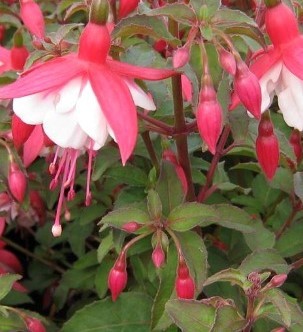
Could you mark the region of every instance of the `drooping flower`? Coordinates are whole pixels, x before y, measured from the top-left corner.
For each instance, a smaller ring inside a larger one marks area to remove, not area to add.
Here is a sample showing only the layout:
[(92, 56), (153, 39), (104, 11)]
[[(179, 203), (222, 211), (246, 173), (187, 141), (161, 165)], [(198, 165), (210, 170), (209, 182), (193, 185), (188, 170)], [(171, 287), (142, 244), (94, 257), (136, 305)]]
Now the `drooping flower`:
[(27, 185), (27, 181), (25, 176), (18, 166), (15, 162), (11, 162), (9, 167), (8, 180), (8, 185), (11, 193), (16, 200), (20, 203), (22, 203), (24, 199), (26, 191)]
[(281, 2), (274, 6), (266, 9), (265, 16), (265, 24), (267, 32), (272, 43), (265, 51), (257, 52), (255, 62), (250, 66), (250, 70), (258, 77), (260, 83), (262, 95), (262, 100), (261, 111), (264, 112), (271, 105), (274, 95), (277, 94), (279, 107), (287, 124), (301, 131), (303, 130), (303, 110), (302, 106), (303, 98), (303, 36), (300, 34), (296, 17), (289, 7)]
[(108, 288), (110, 289), (113, 301), (117, 301), (116, 300), (125, 287), (127, 283), (126, 259), (126, 256), (124, 252), (122, 252), (116, 261), (113, 267), (110, 271), (108, 277)]
[(188, 268), (185, 261), (184, 261), (183, 257), (179, 257), (179, 264), (177, 270), (177, 275), (175, 283), (176, 292), (179, 299), (193, 299), (195, 294), (195, 284), (193, 279), (191, 276)]
[[(44, 63), (37, 64), (21, 75), (19, 79), (13, 83), (0, 89), (0, 98), (14, 98), (13, 105), (14, 112), (24, 122), (31, 125), (42, 125), (45, 134), (59, 147), (53, 163), (54, 167), (61, 155), (55, 176), (50, 187), (55, 187), (61, 175), (62, 183), (53, 233), (57, 236), (61, 234), (60, 213), (64, 197), (64, 188), (71, 187), (69, 198), (73, 197), (73, 185), (77, 158), (85, 149), (89, 150), (88, 179), (89, 184), (92, 165), (93, 151), (101, 148), (110, 136), (116, 141), (119, 147), (122, 161), (124, 165), (135, 147), (137, 135), (137, 124), (136, 105), (148, 110), (154, 110), (155, 106), (151, 97), (135, 84), (134, 78), (153, 80), (164, 79), (174, 74), (173, 70), (140, 67), (112, 60), (108, 55), (110, 47), (110, 36), (105, 24), (98, 24), (94, 16), (84, 29), (80, 37), (78, 53), (56, 58)], [(88, 186), (86, 197), (86, 204), (90, 202), (90, 191)]]

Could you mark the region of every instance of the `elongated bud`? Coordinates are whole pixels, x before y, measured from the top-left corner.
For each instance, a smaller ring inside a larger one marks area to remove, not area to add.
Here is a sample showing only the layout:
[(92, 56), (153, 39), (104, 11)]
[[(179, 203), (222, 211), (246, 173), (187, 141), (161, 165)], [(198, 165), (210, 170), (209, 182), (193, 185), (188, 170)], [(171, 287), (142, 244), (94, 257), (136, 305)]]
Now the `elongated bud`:
[(26, 191), (27, 183), (27, 182), (26, 178), (24, 174), (19, 168), (17, 164), (13, 162), (11, 162), (9, 169), (8, 179), (8, 183), (10, 191), (13, 196), (18, 202), (22, 203), (24, 199)]
[(156, 268), (159, 268), (163, 266), (165, 262), (165, 254), (160, 243), (158, 243), (154, 249), (152, 255), (152, 260)]
[(134, 221), (132, 221), (127, 223), (122, 226), (122, 230), (126, 231), (127, 232), (131, 233), (135, 232), (142, 227), (142, 225)]
[(279, 275), (275, 275), (270, 281), (268, 285), (270, 287), (276, 287), (274, 288), (281, 287), (283, 285), (287, 278), (287, 274), (277, 274)]
[(183, 299), (193, 299), (195, 294), (195, 285), (193, 280), (191, 276), (190, 275), (189, 270), (183, 258), (182, 258), (180, 259), (179, 260), (179, 264), (177, 270), (177, 276), (175, 284), (176, 291), (178, 298)]
[(120, 19), (127, 16), (130, 13), (136, 9), (138, 5), (139, 1), (140, 0), (120, 0), (119, 10), (118, 15)]
[(302, 159), (303, 154), (302, 151), (301, 132), (296, 129), (294, 129), (291, 134), (289, 141), (293, 148), (293, 150), (297, 160), (297, 163), (300, 163)]
[(182, 67), (188, 63), (189, 59), (189, 51), (188, 47), (184, 46), (184, 47), (179, 48), (174, 52), (172, 62), (173, 62), (173, 66), (174, 68), (178, 68)]
[(192, 101), (192, 93), (193, 95), (192, 88), (192, 84), (188, 77), (184, 74), (182, 74), (181, 77), (182, 91), (182, 95), (184, 100), (190, 102)]
[(43, 14), (38, 4), (33, 0), (20, 0), (20, 4), (21, 8), (20, 11), (20, 16), (24, 24), (28, 30), (31, 34), (39, 39), (44, 39), (45, 33), (45, 24)]
[(27, 330), (28, 328), (29, 332), (46, 332), (46, 330), (40, 320), (37, 319), (32, 317), (27, 317), (26, 320)]
[[(265, 13), (265, 22), (266, 30), (274, 46), (279, 46), (282, 44), (287, 43), (291, 40), (299, 36), (300, 32), (299, 31), (298, 23), (294, 13), (292, 11), (288, 6), (275, 0), (267, 1), (268, 8)], [(272, 1), (272, 6), (268, 3)]]
[(110, 289), (112, 296), (112, 300), (115, 301), (118, 297), (125, 287), (127, 283), (126, 259), (126, 257), (124, 253), (122, 253), (118, 258), (115, 263), (112, 269), (110, 270), (108, 278), (108, 288)]
[(236, 61), (234, 57), (231, 53), (227, 51), (222, 47), (221, 47), (218, 52), (219, 52), (219, 61), (221, 65), (222, 68), (228, 73), (233, 76), (236, 74)]
[(234, 89), (240, 100), (247, 110), (249, 112), (256, 118), (259, 119), (261, 115), (261, 90), (260, 85), (258, 79), (249, 69), (245, 63), (241, 60), (237, 60), (237, 68), (234, 83)]
[(279, 162), (279, 143), (277, 138), (274, 132), (273, 126), (267, 113), (264, 113), (258, 127), (258, 136), (256, 142), (256, 152), (259, 163), (266, 176), (269, 180), (273, 178), (276, 172)]
[(211, 153), (215, 154), (216, 150), (216, 146), (222, 129), (222, 115), (223, 111), (217, 99), (216, 92), (213, 87), (209, 77), (206, 75), (201, 91), (200, 90), (199, 102), (196, 114), (197, 123), (200, 135), (207, 145)]

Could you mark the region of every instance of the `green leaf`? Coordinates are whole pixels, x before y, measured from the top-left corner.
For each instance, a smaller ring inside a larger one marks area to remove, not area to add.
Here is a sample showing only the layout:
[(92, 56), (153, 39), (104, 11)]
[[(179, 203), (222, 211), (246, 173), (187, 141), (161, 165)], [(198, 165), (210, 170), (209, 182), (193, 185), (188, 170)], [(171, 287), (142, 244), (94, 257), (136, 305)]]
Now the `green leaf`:
[(151, 10), (146, 7), (145, 6), (141, 14), (144, 14), (148, 16), (166, 16), (175, 21), (188, 25), (192, 25), (195, 20), (196, 20), (196, 16), (193, 10), (188, 6), (184, 4), (174, 3), (172, 4), (168, 4), (164, 6)]
[(232, 284), (236, 284), (240, 286), (241, 288), (245, 288), (245, 286), (248, 282), (246, 277), (241, 271), (237, 269), (230, 268), (221, 271), (211, 276), (205, 281), (204, 286), (206, 286), (219, 281), (229, 282)]
[(291, 321), (291, 310), (289, 306), (285, 296), (284, 296), (283, 292), (278, 289), (269, 289), (264, 295), (264, 297), (267, 302), (271, 302), (276, 308), (278, 310), (281, 317), (282, 322), (284, 323), (286, 327), (290, 327)]
[(193, 228), (198, 225), (205, 226), (210, 225), (210, 220), (214, 220), (217, 217), (215, 209), (212, 206), (193, 202), (189, 203), (185, 203), (174, 208), (170, 213), (167, 219), (169, 226), (172, 230), (182, 232), (187, 231)]
[(134, 207), (128, 206), (130, 207), (125, 207), (109, 212), (107, 215), (102, 218), (99, 224), (107, 224), (114, 227), (121, 229), (122, 228), (124, 224), (129, 222), (134, 221), (138, 223), (143, 224), (149, 221), (150, 217), (148, 213), (135, 207)]
[(112, 260), (108, 259), (104, 259), (100, 265), (97, 269), (95, 277), (95, 285), (97, 293), (100, 298), (104, 298), (107, 293), (108, 289), (108, 275), (113, 265), (113, 264)]
[(101, 263), (104, 258), (108, 253), (114, 246), (113, 236), (113, 232), (111, 230), (108, 235), (101, 239), (101, 242), (97, 250), (97, 258), (99, 263)]
[(122, 184), (126, 184), (134, 186), (146, 186), (148, 178), (147, 177), (146, 173), (141, 169), (132, 165), (127, 165), (125, 166), (119, 166), (113, 167), (107, 170), (105, 174), (105, 176), (113, 178), (118, 181)]
[(217, 220), (214, 222), (224, 227), (234, 229), (244, 233), (247, 232), (254, 232), (253, 225), (253, 218), (244, 210), (228, 204), (219, 204), (217, 205), (212, 205), (216, 211), (217, 215)]
[(160, 280), (158, 290), (153, 304), (152, 311), (152, 321), (151, 328), (157, 330), (163, 330), (167, 328), (171, 324), (171, 320), (167, 315), (165, 311), (165, 304), (173, 295), (176, 276), (177, 262), (177, 254), (175, 246), (171, 245), (168, 250), (166, 263), (164, 267), (160, 270), (159, 275)]
[(128, 17), (120, 21), (116, 26), (112, 34), (113, 38), (124, 37), (130, 37), (134, 35), (138, 35), (139, 34), (148, 36), (153, 38), (157, 40), (160, 39), (164, 40), (170, 45), (175, 47), (180, 45), (180, 41), (172, 36), (168, 31), (166, 26), (161, 18), (155, 17), (150, 17), (146, 15), (133, 15), (135, 16)]
[(7, 315), (2, 315), (4, 314), (0, 313), (0, 322), (1, 332), (24, 331), (25, 331), (25, 326), (24, 322), (20, 317), (20, 316), (15, 313), (10, 311), (6, 311)]
[(22, 276), (15, 274), (10, 274), (6, 273), (8, 274), (1, 274), (0, 277), (0, 300), (2, 300), (10, 291), (15, 281), (19, 280), (23, 277)]
[(99, 179), (105, 172), (108, 168), (115, 164), (120, 160), (120, 156), (118, 151), (116, 148), (110, 147), (103, 147), (101, 151), (97, 156), (95, 161), (94, 168), (92, 176), (92, 180), (95, 181)]
[(92, 233), (94, 226), (93, 224), (81, 225), (80, 223), (74, 222), (67, 226), (65, 231), (68, 232), (68, 241), (71, 246), (72, 251), (79, 257), (83, 255), (84, 255), (85, 251), (86, 241), (87, 237)]
[(246, 23), (252, 26), (256, 27), (257, 25), (255, 21), (250, 17), (241, 11), (227, 8), (220, 8), (215, 14), (212, 20), (212, 22), (220, 26), (221, 27), (226, 27), (230, 25), (230, 23)]
[(243, 329), (246, 325), (247, 323), (245, 319), (239, 314), (234, 306), (229, 305), (225, 305), (225, 306), (220, 307), (217, 309), (215, 321), (213, 326), (211, 330), (211, 332), (216, 332), (231, 331), (235, 332), (239, 331), (243, 331)]
[(303, 203), (303, 172), (298, 172), (294, 174), (294, 189), (295, 193), (300, 199)]
[(158, 194), (155, 190), (152, 189), (148, 191), (147, 201), (147, 205), (151, 220), (157, 220), (161, 218), (162, 214), (162, 204), (160, 198)]
[(215, 319), (216, 315), (216, 311), (214, 307), (202, 303), (194, 300), (190, 301), (171, 300), (166, 303), (166, 310), (176, 325), (177, 325), (181, 328), (183, 332), (211, 332)]
[(287, 263), (280, 255), (276, 250), (270, 249), (260, 250), (254, 252), (245, 258), (245, 259), (240, 265), (239, 269), (244, 275), (248, 275), (250, 272), (257, 271), (272, 270), (279, 274), (288, 273), (290, 269)]
[(196, 233), (191, 231), (184, 233), (178, 233), (176, 234), (180, 242), (182, 252), (189, 267), (191, 274), (195, 281), (196, 288), (196, 292), (199, 293), (201, 292), (203, 284), (206, 278), (207, 274), (208, 265), (207, 260), (207, 251), (202, 238)]
[(163, 214), (167, 216), (174, 208), (182, 203), (184, 199), (184, 194), (183, 190), (182, 185), (178, 177), (174, 167), (170, 162), (163, 160), (162, 159), (160, 174), (157, 184), (155, 189), (159, 195), (162, 203)]
[(151, 299), (144, 294), (134, 293), (124, 293), (120, 295), (116, 302), (112, 302), (112, 300), (108, 298), (100, 301), (94, 302), (77, 311), (62, 327), (61, 332), (73, 332), (77, 331), (86, 332), (109, 332), (107, 331), (116, 332), (131, 332), (135, 331), (146, 332), (150, 331), (150, 323)]
[(297, 254), (303, 252), (303, 244), (302, 237), (303, 227), (303, 223), (301, 222), (296, 222), (291, 225), (291, 227), (284, 232), (281, 237), (277, 240), (275, 248), (278, 250), (283, 257), (289, 257)]

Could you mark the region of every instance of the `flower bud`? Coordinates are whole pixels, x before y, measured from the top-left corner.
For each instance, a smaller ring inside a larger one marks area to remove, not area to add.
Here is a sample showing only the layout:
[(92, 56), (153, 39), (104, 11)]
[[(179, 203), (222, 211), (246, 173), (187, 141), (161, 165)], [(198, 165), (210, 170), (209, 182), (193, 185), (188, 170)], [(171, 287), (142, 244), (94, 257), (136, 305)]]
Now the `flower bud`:
[(131, 233), (135, 232), (143, 226), (138, 223), (134, 221), (132, 221), (127, 223), (122, 226), (122, 230), (123, 230), (127, 232)]
[(293, 150), (297, 160), (297, 164), (298, 162), (299, 164), (302, 159), (303, 154), (302, 153), (301, 132), (296, 129), (294, 129), (291, 134), (289, 141), (293, 148)]
[(27, 182), (26, 178), (24, 174), (19, 168), (17, 164), (13, 162), (12, 161), (9, 168), (8, 181), (8, 185), (11, 193), (16, 200), (20, 203), (22, 203), (26, 192)]
[(216, 93), (212, 85), (212, 84), (207, 83), (202, 86), (202, 88), (200, 92), (198, 108), (196, 114), (197, 123), (200, 135), (207, 145), (211, 153), (215, 154), (216, 150), (216, 146), (222, 129), (222, 114), (223, 112), (221, 106), (217, 100)]
[(43, 14), (38, 4), (33, 0), (20, 0), (20, 5), (21, 7), (20, 12), (20, 16), (25, 26), (31, 34), (38, 38), (39, 39), (43, 39), (45, 35), (45, 26)]
[(234, 57), (231, 53), (227, 51), (223, 48), (221, 47), (219, 51), (219, 60), (222, 68), (229, 74), (234, 76), (236, 73), (236, 61)]
[(178, 68), (182, 67), (188, 63), (189, 59), (189, 50), (186, 46), (179, 48), (174, 52), (172, 62), (173, 62), (173, 66), (174, 68)]
[(188, 77), (184, 74), (181, 75), (182, 93), (183, 99), (188, 102), (191, 102), (192, 100), (192, 84)]
[(29, 53), (25, 46), (17, 47), (19, 46), (13, 46), (11, 50), (11, 64), (13, 69), (15, 70), (19, 70), (19, 71), (23, 70), (24, 66), (29, 55)]
[(250, 71), (245, 63), (241, 60), (237, 61), (237, 66), (236, 73), (234, 81), (234, 88), (236, 93), (248, 112), (250, 112), (255, 118), (259, 119), (261, 115), (261, 90), (258, 78)]
[(282, 44), (287, 43), (291, 40), (295, 38), (300, 34), (297, 20), (294, 13), (292, 11), (287, 5), (279, 1), (275, 0), (267, 0), (266, 4), (268, 7), (265, 13), (265, 22), (266, 30), (274, 46), (278, 47)]
[(118, 16), (120, 19), (126, 16), (137, 8), (139, 1), (140, 0), (120, 0), (120, 2)]
[(37, 319), (32, 317), (27, 317), (26, 320), (27, 330), (28, 328), (29, 332), (46, 332), (46, 330), (40, 320)]
[(177, 271), (177, 276), (175, 284), (176, 291), (178, 298), (183, 299), (192, 299), (194, 298), (195, 290), (195, 285), (193, 280), (190, 275), (189, 270), (183, 259), (183, 258), (179, 260), (179, 263)]
[(125, 287), (127, 283), (126, 259), (126, 257), (124, 253), (122, 253), (118, 258), (115, 263), (112, 269), (110, 270), (108, 278), (108, 288), (110, 289), (112, 296), (112, 300), (115, 301), (118, 297)]
[(165, 262), (165, 254), (162, 248), (161, 244), (157, 244), (153, 251), (152, 256), (152, 260), (156, 268), (158, 268), (162, 267)]
[(17, 115), (13, 114), (12, 119), (12, 130), (13, 142), (16, 148), (19, 149), (27, 140), (33, 131), (35, 127), (34, 125), (30, 125), (23, 122)]
[(283, 285), (287, 278), (287, 274), (277, 274), (279, 275), (275, 275), (270, 281), (268, 285), (271, 287), (276, 287), (274, 288), (281, 287)]
[(258, 131), (258, 136), (256, 142), (256, 152), (259, 163), (266, 176), (269, 180), (273, 178), (277, 169), (279, 162), (279, 143), (273, 129), (274, 129), (269, 117), (267, 114), (264, 114), (259, 124)]
[(62, 233), (62, 226), (59, 224), (55, 224), (57, 223), (53, 224), (52, 229), (53, 230), (51, 230), (54, 237), (60, 237)]

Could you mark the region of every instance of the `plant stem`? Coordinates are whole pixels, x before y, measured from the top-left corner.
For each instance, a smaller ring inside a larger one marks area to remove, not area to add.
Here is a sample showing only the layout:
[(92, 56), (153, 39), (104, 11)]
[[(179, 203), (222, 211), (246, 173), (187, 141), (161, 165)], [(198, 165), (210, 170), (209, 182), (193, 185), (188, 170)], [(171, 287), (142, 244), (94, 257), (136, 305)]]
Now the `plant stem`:
[(148, 131), (146, 131), (141, 134), (141, 135), (144, 142), (147, 150), (149, 154), (151, 161), (156, 170), (157, 174), (159, 173), (160, 165), (159, 167), (159, 162), (154, 148)]
[(208, 190), (212, 183), (213, 177), (219, 161), (222, 155), (223, 155), (224, 147), (229, 136), (230, 130), (230, 126), (226, 125), (223, 130), (221, 137), (220, 137), (216, 152), (213, 158), (209, 169), (207, 173), (206, 179), (206, 183), (205, 184), (201, 189), (198, 196), (198, 202), (203, 202), (206, 198)]
[(255, 297), (253, 296), (248, 296), (248, 299), (246, 317), (247, 324), (243, 331), (244, 332), (250, 332), (253, 324), (254, 323), (254, 319), (253, 315), (254, 311), (254, 305)]
[(153, 118), (143, 113), (138, 111), (137, 113), (138, 117), (147, 122), (154, 125), (155, 126), (163, 130), (165, 134), (169, 136), (173, 134), (174, 132), (174, 128), (164, 123), (163, 122)]
[(38, 256), (37, 256), (28, 250), (21, 246), (8, 239), (5, 237), (1, 236), (0, 239), (6, 243), (8, 245), (18, 251), (24, 254), (29, 257), (31, 257), (36, 260), (39, 261), (45, 265), (49, 266), (52, 269), (61, 274), (65, 273), (65, 270), (54, 263)]
[(290, 227), (296, 215), (301, 208), (299, 207), (299, 208), (295, 206), (295, 204), (294, 202), (292, 211), (290, 215), (285, 222), (281, 227), (276, 233), (276, 239), (279, 239), (288, 227)]
[(301, 268), (303, 265), (303, 258), (300, 259), (296, 261), (291, 264), (291, 269), (294, 270)]

